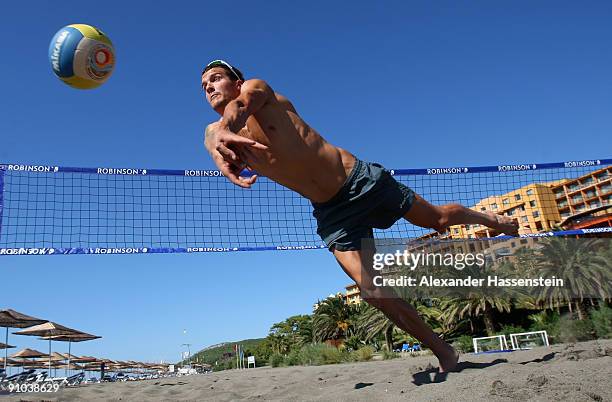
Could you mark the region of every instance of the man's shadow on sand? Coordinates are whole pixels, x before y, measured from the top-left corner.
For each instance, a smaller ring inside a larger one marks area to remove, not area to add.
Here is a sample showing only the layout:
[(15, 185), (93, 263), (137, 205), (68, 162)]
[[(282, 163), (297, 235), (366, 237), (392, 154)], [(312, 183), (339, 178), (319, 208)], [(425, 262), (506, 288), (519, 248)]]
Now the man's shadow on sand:
[[(449, 372), (439, 373), (437, 368), (432, 368), (413, 374), (412, 373), (413, 382), (417, 387), (425, 384), (440, 383), (446, 381)], [(458, 363), (457, 367), (449, 373), (458, 373), (467, 369), (482, 369), (502, 363), (508, 363), (508, 359), (497, 359), (488, 363), (476, 363), (467, 361)], [(529, 363), (537, 363), (549, 361), (554, 357), (556, 353), (550, 353), (540, 358), (524, 362), (520, 362), (517, 364), (525, 365)], [(433, 379), (431, 378), (433, 373)]]
[[(449, 372), (440, 373), (437, 368), (431, 368), (426, 370), (412, 374), (413, 380), (413, 384), (420, 386), (425, 384), (440, 383), (446, 381)], [(459, 373), (467, 369), (482, 369), (502, 363), (507, 363), (508, 359), (498, 359), (487, 363), (477, 363), (466, 361), (458, 363), (456, 367), (451, 373)], [(433, 379), (431, 378), (433, 373)]]

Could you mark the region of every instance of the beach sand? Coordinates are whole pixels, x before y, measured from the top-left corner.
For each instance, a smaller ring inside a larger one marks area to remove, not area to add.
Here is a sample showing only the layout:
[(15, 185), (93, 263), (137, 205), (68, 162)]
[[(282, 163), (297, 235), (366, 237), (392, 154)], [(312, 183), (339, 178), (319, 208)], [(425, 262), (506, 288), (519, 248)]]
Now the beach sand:
[(61, 390), (54, 394), (20, 394), (0, 397), (0, 401), (60, 401), (103, 400), (142, 401), (149, 400), (182, 401), (272, 400), (287, 401), (316, 400), (334, 401), (385, 400), (450, 401), (502, 401), (519, 400), (548, 401), (612, 401), (612, 339), (571, 344), (563, 344), (523, 351), (479, 355), (467, 354), (461, 356), (459, 372), (435, 376), (437, 360), (432, 356), (405, 357), (391, 360), (320, 366), (299, 366), (276, 368), (263, 367), (255, 369), (226, 371), (202, 375), (133, 382), (96, 384)]

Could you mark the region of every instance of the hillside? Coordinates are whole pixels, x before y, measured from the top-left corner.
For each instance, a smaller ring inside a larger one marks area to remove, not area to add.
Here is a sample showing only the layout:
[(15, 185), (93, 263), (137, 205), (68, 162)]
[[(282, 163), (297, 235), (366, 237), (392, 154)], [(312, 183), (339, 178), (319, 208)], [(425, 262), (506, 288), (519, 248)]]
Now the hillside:
[(238, 344), (242, 345), (243, 350), (252, 350), (266, 338), (260, 338), (258, 339), (248, 339), (239, 341), (227, 342), (214, 345), (205, 348), (197, 352), (192, 356), (191, 361), (194, 362), (205, 363), (215, 365), (215, 362), (220, 362), (224, 360), (223, 355), (227, 353), (234, 353), (234, 345)]

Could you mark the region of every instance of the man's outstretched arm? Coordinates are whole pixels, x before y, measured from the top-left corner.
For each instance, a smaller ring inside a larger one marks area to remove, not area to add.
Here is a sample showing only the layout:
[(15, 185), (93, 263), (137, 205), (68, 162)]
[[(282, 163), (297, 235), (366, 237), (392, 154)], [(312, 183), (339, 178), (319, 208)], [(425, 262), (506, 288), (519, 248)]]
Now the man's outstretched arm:
[(256, 176), (246, 179), (238, 176), (247, 164), (240, 158), (240, 148), (251, 147), (262, 150), (268, 149), (265, 145), (250, 139), (234, 134), (244, 127), (249, 116), (257, 112), (274, 94), (272, 90), (263, 80), (247, 80), (241, 87), (241, 94), (227, 105), (221, 120), (210, 125), (206, 128), (205, 145), (215, 163), (227, 178), (236, 185), (247, 188), (255, 182)]
[(242, 86), (240, 95), (235, 99), (227, 104), (224, 111), (223, 117), (220, 123), (221, 127), (225, 128), (234, 133), (236, 133), (245, 126), (248, 117), (255, 113), (269, 101), (274, 98), (274, 93), (265, 81), (257, 79), (253, 79), (244, 82)]

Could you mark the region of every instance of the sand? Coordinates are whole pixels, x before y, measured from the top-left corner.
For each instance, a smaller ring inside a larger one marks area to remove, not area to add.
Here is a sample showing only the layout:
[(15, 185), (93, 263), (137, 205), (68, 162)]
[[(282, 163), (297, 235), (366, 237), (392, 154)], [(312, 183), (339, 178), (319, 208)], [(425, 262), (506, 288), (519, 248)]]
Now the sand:
[(134, 401), (157, 400), (180, 401), (276, 400), (283, 401), (317, 400), (334, 401), (410, 400), (425, 401), (507, 401), (518, 400), (547, 401), (612, 401), (612, 339), (571, 344), (564, 344), (507, 353), (473, 355), (467, 354), (461, 356), (460, 371), (443, 376), (434, 374), (438, 371), (432, 367), (437, 362), (433, 356), (405, 357), (391, 360), (320, 366), (271, 368), (267, 367), (239, 371), (235, 370), (200, 375), (134, 382), (95, 384), (60, 390), (55, 394), (27, 394), (0, 396), (0, 402), (24, 400), (33, 401), (81, 401), (113, 400)]

